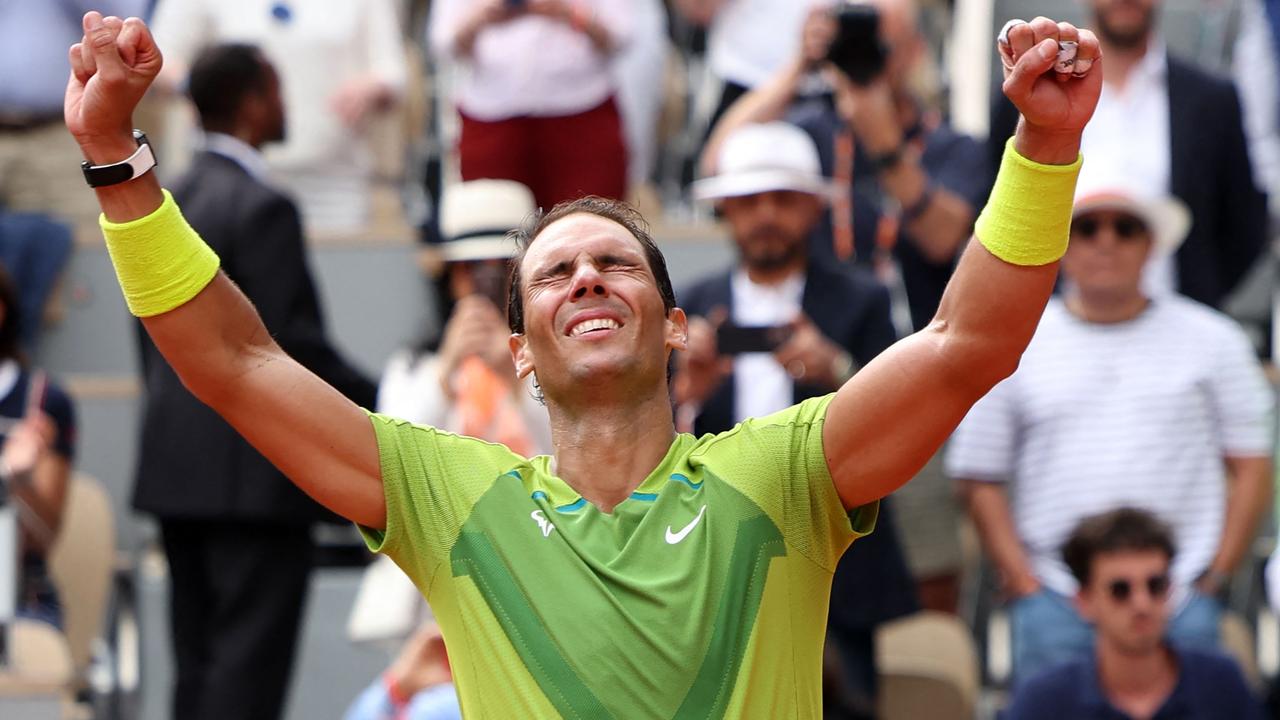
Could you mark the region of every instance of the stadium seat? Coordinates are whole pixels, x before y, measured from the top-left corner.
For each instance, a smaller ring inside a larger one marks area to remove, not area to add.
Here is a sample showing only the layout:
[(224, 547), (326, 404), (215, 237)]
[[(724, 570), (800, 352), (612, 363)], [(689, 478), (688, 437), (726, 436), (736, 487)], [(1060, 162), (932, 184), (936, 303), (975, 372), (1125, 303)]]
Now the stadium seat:
[(956, 616), (932, 611), (923, 611), (880, 627), (877, 636), (877, 664), (880, 676), (879, 716), (884, 720), (903, 720), (923, 718), (934, 720), (970, 720), (974, 717), (979, 691), (979, 669), (977, 651), (969, 630)]

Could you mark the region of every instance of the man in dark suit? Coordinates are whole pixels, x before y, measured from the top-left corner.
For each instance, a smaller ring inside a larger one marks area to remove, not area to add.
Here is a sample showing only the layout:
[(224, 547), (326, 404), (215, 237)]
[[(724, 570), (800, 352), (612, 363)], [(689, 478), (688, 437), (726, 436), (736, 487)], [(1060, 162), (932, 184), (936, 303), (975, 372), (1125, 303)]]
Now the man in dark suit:
[[(821, 174), (817, 148), (804, 130), (785, 122), (742, 125), (724, 139), (717, 175), (694, 184), (695, 195), (716, 201), (738, 249), (737, 266), (702, 280), (677, 298), (689, 316), (689, 351), (681, 354), (673, 384), (680, 419), (697, 434), (723, 432), (747, 417), (761, 417), (808, 398), (832, 392), (895, 340), (888, 291), (862, 268), (833, 268), (809, 257), (808, 237), (824, 212), (831, 188)], [(842, 557), (833, 584), (829, 631), (839, 651), (838, 671), (844, 682), (829, 686), (828, 709), (831, 717), (873, 717), (875, 705), (874, 626), (918, 609), (914, 587), (888, 511), (882, 507), (875, 533), (856, 542)], [(765, 326), (775, 328), (767, 333), (740, 329)]]
[[(1171, 193), (1191, 210), (1193, 224), (1174, 262), (1149, 272), (1147, 290), (1157, 292), (1170, 287), (1200, 302), (1218, 307), (1244, 277), (1265, 245), (1267, 228), (1266, 197), (1254, 183), (1237, 90), (1229, 80), (1217, 78), (1167, 52), (1156, 28), (1159, 0), (1090, 0), (1093, 24), (1105, 56), (1105, 85), (1095, 114), (1084, 133), (1082, 151), (1087, 163), (1110, 162), (1149, 186), (1151, 193)], [(990, 156), (998, 159), (1017, 122), (1018, 113), (1001, 95), (994, 104), (989, 145)]]
[[(158, 517), (172, 578), (171, 617), (177, 676), (172, 717), (185, 720), (206, 718), (273, 719), (281, 716), (312, 565), (310, 524), (324, 513), (216, 414), (187, 391), (147, 337), (140, 332), (147, 395), (134, 507)], [(227, 44), (207, 50), (192, 67), (188, 88), (206, 132), (206, 145), (187, 174), (172, 186), (188, 220), (222, 259), (222, 267), (254, 304), (272, 335), (289, 354), (360, 405), (373, 407), (376, 387), (341, 358), (326, 338), (316, 291), (307, 264), (298, 210), (290, 199), (267, 184), (259, 146), (283, 139), (284, 117), (277, 74), (255, 47)]]

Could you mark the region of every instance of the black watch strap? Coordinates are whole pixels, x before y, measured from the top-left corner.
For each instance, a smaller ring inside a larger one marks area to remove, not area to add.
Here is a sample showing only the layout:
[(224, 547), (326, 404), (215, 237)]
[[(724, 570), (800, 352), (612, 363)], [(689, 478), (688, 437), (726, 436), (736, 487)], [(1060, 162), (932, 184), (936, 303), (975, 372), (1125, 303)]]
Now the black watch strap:
[(89, 186), (95, 188), (123, 183), (141, 176), (158, 165), (156, 158), (146, 135), (141, 130), (134, 130), (133, 135), (139, 149), (131, 156), (120, 162), (104, 165), (95, 166), (86, 161), (82, 162), (82, 171)]
[(898, 164), (903, 158), (905, 153), (905, 143), (893, 149), (880, 154), (873, 154), (868, 156), (868, 161), (874, 171), (878, 173), (892, 168)]

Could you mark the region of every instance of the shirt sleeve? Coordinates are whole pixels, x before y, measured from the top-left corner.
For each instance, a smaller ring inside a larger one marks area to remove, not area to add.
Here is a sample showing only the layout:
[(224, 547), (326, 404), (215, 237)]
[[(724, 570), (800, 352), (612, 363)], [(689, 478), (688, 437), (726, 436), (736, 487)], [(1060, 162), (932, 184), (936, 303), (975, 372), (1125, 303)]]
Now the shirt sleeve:
[(854, 539), (870, 533), (874, 528), (879, 508), (878, 501), (846, 512), (839, 497), (827, 464), (822, 437), (826, 411), (834, 393), (808, 400), (772, 415), (747, 419), (734, 428), (711, 439), (703, 450), (691, 457), (691, 462), (704, 461), (727, 482), (742, 492), (766, 513), (780, 529), (787, 544), (819, 566), (833, 573), (840, 556)]
[(999, 384), (973, 406), (953, 435), (948, 445), (945, 462), (948, 477), (995, 482), (1004, 482), (1012, 479), (1016, 462), (1015, 457), (1017, 437), (1017, 415), (1014, 404), (1014, 378), (1008, 378)]
[(75, 457), (75, 448), (77, 431), (74, 406), (69, 395), (58, 386), (50, 384), (46, 386), (45, 396), (41, 404), (41, 408), (52, 420), (56, 430), (56, 434), (53, 444), (53, 450), (60, 456), (69, 461), (73, 461)]
[(1273, 411), (1275, 396), (1265, 377), (1246, 336), (1232, 325), (1218, 346), (1216, 365), (1210, 381), (1212, 407), (1217, 416), (1223, 450), (1226, 456), (1254, 457), (1271, 455), (1273, 438)]
[(462, 24), (466, 19), (466, 9), (471, 6), (466, 2), (458, 0), (434, 0), (431, 4), (427, 26), (426, 46), (431, 56), (437, 59), (449, 60), (454, 59), (456, 38)]
[(523, 463), (523, 459), (503, 446), (453, 434), (382, 415), (370, 414), (378, 444), (386, 511), (386, 529), (359, 528), (370, 550), (388, 555), (401, 567), (424, 595), (428, 595), (436, 570), (448, 559), (451, 548), (474, 505), (498, 477)]

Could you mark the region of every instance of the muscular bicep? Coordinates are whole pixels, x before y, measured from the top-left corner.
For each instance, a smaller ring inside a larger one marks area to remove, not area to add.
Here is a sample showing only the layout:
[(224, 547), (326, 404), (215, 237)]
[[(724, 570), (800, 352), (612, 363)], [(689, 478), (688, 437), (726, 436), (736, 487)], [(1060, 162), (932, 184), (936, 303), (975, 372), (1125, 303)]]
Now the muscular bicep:
[(162, 353), (192, 393), (216, 411), (250, 443), (308, 495), (341, 516), (371, 528), (383, 528), (386, 514), (376, 437), (366, 413), (285, 353), (271, 338), (247, 299), (225, 275), (220, 273), (193, 300), (172, 311), (144, 320), (144, 324)]

